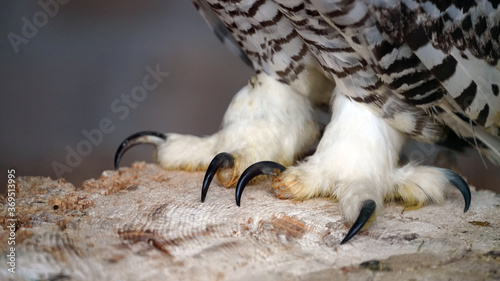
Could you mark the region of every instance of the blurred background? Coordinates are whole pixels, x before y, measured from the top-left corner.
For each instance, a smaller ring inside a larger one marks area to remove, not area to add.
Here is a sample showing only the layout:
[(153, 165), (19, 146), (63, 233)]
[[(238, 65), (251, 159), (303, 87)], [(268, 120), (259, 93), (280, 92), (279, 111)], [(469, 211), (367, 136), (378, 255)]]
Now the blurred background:
[[(4, 193), (7, 180), (7, 169), (15, 169), (18, 176), (41, 176), (55, 178), (62, 177), (79, 187), (85, 179), (98, 177), (105, 170), (113, 170), (113, 158), (117, 147), (123, 139), (133, 133), (144, 130), (202, 135), (216, 132), (232, 96), (245, 84), (253, 72), (241, 61), (222, 46), (211, 32), (190, 1), (127, 0), (99, 1), (60, 0), (26, 1), (4, 0), (0, 2), (0, 145), (1, 157), (0, 188)], [(500, 168), (489, 164), (486, 169), (475, 151), (471, 150), (458, 158), (458, 168), (471, 184), (479, 188), (500, 191)], [(125, 101), (122, 96), (130, 95), (134, 87), (143, 85), (143, 78), (149, 74), (147, 67), (169, 73), (155, 88), (140, 97), (140, 101)], [(128, 166), (134, 161), (153, 161), (153, 149), (148, 146), (137, 146), (125, 154), (120, 166)], [(426, 160), (433, 163), (437, 148), (417, 144), (408, 150), (412, 160)]]

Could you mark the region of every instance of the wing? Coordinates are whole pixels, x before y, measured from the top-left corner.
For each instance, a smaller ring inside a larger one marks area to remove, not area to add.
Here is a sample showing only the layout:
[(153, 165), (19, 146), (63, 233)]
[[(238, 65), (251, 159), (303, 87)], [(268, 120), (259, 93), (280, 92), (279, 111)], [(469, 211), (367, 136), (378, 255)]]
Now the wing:
[(338, 92), (366, 105), (394, 127), (416, 139), (428, 142), (441, 141), (446, 132), (438, 123), (443, 124), (490, 156), (493, 162), (500, 163), (500, 96), (498, 92), (500, 83), (499, 60), (500, 56), (499, 35), (500, 9), (498, 0), (455, 1), (369, 0), (358, 1), (306, 0), (242, 0), (235, 3), (231, 1), (198, 0), (207, 10), (212, 9), (232, 34), (242, 51), (248, 56), (257, 72), (263, 71), (303, 93), (317, 91), (313, 86), (324, 79), (334, 81)]
[(494, 163), (500, 164), (500, 97), (498, 91), (500, 83), (500, 47), (499, 43), (500, 19), (499, 1), (480, 0), (476, 1), (401, 1), (393, 0), (337, 1), (311, 0), (328, 23), (342, 34), (348, 43), (361, 55), (383, 84), (391, 89), (398, 97), (415, 106), (424, 109), (428, 114), (449, 127), (460, 136), (485, 152)]
[[(339, 1), (311, 0), (314, 7), (321, 15), (345, 40), (359, 57), (355, 59), (362, 65), (366, 62), (365, 73), (374, 72), (378, 79), (368, 84), (372, 93), (363, 97), (364, 101), (373, 101), (390, 96), (383, 88), (388, 87), (393, 94), (409, 104), (422, 109), (435, 119), (451, 128), (455, 133), (484, 152), (494, 164), (500, 164), (500, 98), (499, 94), (500, 80), (500, 0), (460, 1), (413, 1), (385, 0)], [(362, 88), (363, 79), (356, 78), (358, 89)], [(325, 42), (320, 37), (316, 42)], [(366, 81), (367, 74), (361, 76)]]
[[(367, 2), (377, 27), (377, 37), (385, 39), (375, 43), (372, 49), (373, 59), (391, 66), (403, 62), (415, 65), (418, 70), (404, 75), (397, 71), (393, 73), (383, 71), (387, 76), (392, 88), (400, 92), (407, 101), (414, 101), (419, 105), (426, 105), (437, 118), (470, 142), (480, 147), (488, 147), (493, 162), (500, 163), (500, 143), (499, 139), (500, 113), (500, 98), (499, 94), (500, 78), (500, 1), (483, 1), (407, 1), (403, 3), (399, 1), (379, 1)], [(409, 54), (402, 59), (397, 57), (402, 53)]]

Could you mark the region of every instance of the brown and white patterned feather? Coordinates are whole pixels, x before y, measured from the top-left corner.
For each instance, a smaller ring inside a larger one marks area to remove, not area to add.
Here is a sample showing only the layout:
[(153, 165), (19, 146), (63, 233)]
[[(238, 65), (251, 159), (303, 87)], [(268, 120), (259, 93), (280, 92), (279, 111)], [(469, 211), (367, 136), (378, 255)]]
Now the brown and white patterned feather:
[(444, 140), (450, 129), (467, 141), (475, 145), (495, 162), (500, 164), (500, 94), (500, 0), (461, 1), (419, 0), (329, 0), (193, 0), (202, 13), (215, 12), (250, 61), (257, 72), (264, 72), (282, 82), (290, 85), (300, 92), (308, 95), (326, 87), (317, 87), (318, 81), (324, 84), (335, 83), (337, 92), (363, 104), (392, 126), (418, 140), (429, 142), (438, 142)]

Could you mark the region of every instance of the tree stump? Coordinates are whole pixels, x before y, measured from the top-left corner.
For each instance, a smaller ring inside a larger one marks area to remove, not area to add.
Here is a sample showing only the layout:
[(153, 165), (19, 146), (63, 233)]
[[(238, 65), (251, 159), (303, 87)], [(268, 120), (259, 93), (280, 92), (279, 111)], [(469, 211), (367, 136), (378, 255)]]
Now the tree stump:
[(382, 209), (376, 222), (345, 245), (338, 245), (348, 230), (337, 204), (330, 199), (320, 198), (304, 201), (282, 200), (276, 198), (267, 181), (246, 188), (240, 208), (235, 204), (234, 189), (226, 189), (213, 182), (204, 204), (200, 202), (201, 184), (204, 174), (178, 171), (166, 171), (153, 164), (136, 163), (130, 168), (123, 168), (118, 171), (106, 171), (96, 180), (86, 180), (79, 189), (64, 181), (38, 177), (17, 178), (15, 200), (15, 273), (9, 272), (11, 248), (8, 244), (10, 235), (7, 198), (3, 199), (0, 214), (3, 221), (0, 231), (0, 280), (500, 280), (500, 196), (489, 191), (472, 191), (472, 202), (469, 212), (463, 213), (464, 202), (459, 192), (450, 188), (444, 205), (429, 205), (417, 210), (408, 211), (396, 203), (389, 203)]

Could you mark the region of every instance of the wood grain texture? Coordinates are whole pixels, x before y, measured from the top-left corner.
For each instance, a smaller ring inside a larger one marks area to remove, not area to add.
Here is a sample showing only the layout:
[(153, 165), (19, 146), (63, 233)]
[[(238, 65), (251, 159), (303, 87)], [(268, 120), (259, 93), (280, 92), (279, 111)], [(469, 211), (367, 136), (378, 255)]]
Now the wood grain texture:
[(226, 189), (213, 183), (204, 204), (200, 202), (201, 184), (204, 174), (162, 170), (154, 164), (135, 163), (132, 168), (122, 168), (118, 172), (105, 171), (98, 180), (87, 180), (79, 189), (61, 180), (54, 181), (47, 178), (25, 177), (18, 181), (16, 248), (17, 260), (16, 275), (6, 271), (8, 230), (4, 227), (7, 213), (5, 199), (0, 209), (0, 217), (3, 221), (0, 231), (0, 280), (498, 280), (500, 273), (500, 196), (489, 191), (473, 191), (471, 208), (468, 213), (463, 214), (463, 200), (458, 191), (450, 189), (444, 206), (432, 205), (413, 211), (404, 211), (401, 206), (390, 202), (382, 211), (377, 222), (346, 245), (338, 245), (347, 231), (336, 202), (321, 198), (301, 202), (277, 199), (269, 187), (269, 182), (246, 187), (241, 207), (237, 207), (234, 200), (234, 189)]

